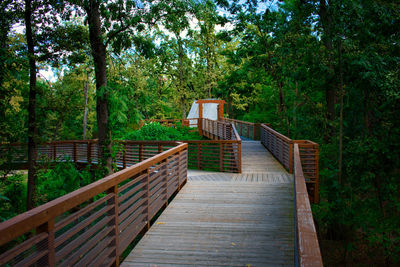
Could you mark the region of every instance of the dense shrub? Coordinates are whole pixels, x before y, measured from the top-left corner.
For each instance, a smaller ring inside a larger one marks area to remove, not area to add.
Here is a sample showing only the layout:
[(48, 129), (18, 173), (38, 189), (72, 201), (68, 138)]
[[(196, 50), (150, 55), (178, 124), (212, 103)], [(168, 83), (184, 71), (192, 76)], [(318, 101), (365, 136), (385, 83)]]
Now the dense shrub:
[(198, 135), (197, 131), (193, 132), (189, 131), (194, 129), (184, 126), (178, 123), (175, 127), (170, 127), (164, 126), (157, 122), (152, 122), (147, 124), (146, 124), (138, 130), (129, 132), (120, 139), (129, 140), (200, 140), (203, 138)]
[(16, 175), (11, 175), (5, 178), (0, 181), (0, 221), (6, 220), (15, 216), (25, 211), (26, 203), (26, 175), (18, 174), (14, 174)]
[(76, 190), (85, 185), (89, 184), (91, 180), (91, 174), (89, 170), (78, 170), (75, 166), (73, 162), (68, 161), (66, 162), (57, 163), (53, 168), (49, 169), (44, 169), (40, 170), (38, 174), (37, 191), (37, 203), (42, 204), (52, 200)]

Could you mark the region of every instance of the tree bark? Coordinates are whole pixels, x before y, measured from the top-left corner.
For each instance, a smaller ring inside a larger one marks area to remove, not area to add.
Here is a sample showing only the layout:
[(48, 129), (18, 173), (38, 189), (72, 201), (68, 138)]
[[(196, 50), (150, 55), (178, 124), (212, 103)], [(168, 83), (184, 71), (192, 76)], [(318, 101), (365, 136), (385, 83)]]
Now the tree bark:
[[(335, 129), (333, 125), (329, 123), (334, 121), (336, 117), (335, 114), (336, 89), (335, 78), (335, 69), (333, 63), (329, 64), (330, 74), (327, 75), (327, 82), (325, 91), (326, 103), (327, 111), (326, 116), (328, 123), (327, 127), (327, 131), (325, 135), (325, 141), (329, 142), (331, 138), (335, 133)], [(325, 0), (320, 0), (319, 10), (319, 14), (323, 29), (324, 33), (322, 39), (324, 45), (330, 54), (333, 54), (334, 52), (332, 33), (332, 28), (333, 22), (331, 14), (330, 15), (327, 4)], [(331, 59), (330, 62), (334, 62)]]
[(343, 163), (342, 165), (343, 157), (343, 100), (344, 96), (343, 83), (343, 79), (342, 58), (342, 44), (340, 40), (338, 46), (339, 75), (340, 79), (339, 81), (340, 99), (340, 112), (339, 133), (339, 149), (338, 170), (338, 180), (339, 184), (342, 184), (342, 171)]
[(103, 165), (107, 168), (109, 173), (112, 173), (112, 142), (111, 133), (109, 127), (108, 93), (107, 90), (107, 73), (106, 52), (106, 48), (102, 36), (101, 21), (98, 1), (94, 0), (90, 0), (86, 9), (88, 17), (89, 33), (90, 44), (95, 67), (96, 89), (96, 94), (97, 98), (96, 102), (98, 138), (100, 157)]
[(32, 0), (25, 0), (25, 18), (26, 34), (26, 38), (28, 49), (30, 76), (29, 104), (28, 107), (28, 166), (27, 199), (26, 206), (27, 210), (32, 209), (35, 205), (35, 187), (37, 178), (36, 167), (37, 154), (36, 139), (37, 135), (36, 118), (36, 97), (37, 93), (36, 86), (36, 64), (34, 48), (34, 42), (32, 32)]
[(84, 90), (84, 98), (85, 104), (84, 109), (83, 126), (83, 140), (86, 140), (87, 136), (86, 137), (87, 127), (88, 107), (88, 100), (89, 82), (89, 74), (87, 71), (87, 77), (86, 84)]
[(175, 35), (177, 39), (178, 51), (179, 62), (178, 69), (179, 81), (178, 90), (180, 93), (181, 102), (182, 108), (182, 118), (186, 118), (186, 110), (185, 97), (184, 82), (183, 63), (184, 53), (182, 41), (179, 32), (175, 32)]

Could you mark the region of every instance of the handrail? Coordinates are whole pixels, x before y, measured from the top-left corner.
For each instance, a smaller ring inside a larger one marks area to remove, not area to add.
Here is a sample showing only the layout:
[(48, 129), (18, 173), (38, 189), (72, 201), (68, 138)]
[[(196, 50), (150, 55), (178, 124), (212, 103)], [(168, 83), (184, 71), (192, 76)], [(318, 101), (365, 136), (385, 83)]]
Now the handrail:
[[(261, 123), (255, 123), (239, 120), (227, 118), (221, 118), (221, 121), (223, 121), (231, 123), (236, 126), (239, 130), (238, 131), (240, 135), (246, 138), (254, 140), (260, 140), (260, 131)], [(265, 124), (268, 125), (270, 124)]]
[[(235, 171), (241, 173), (241, 139), (236, 130), (235, 126), (231, 123), (221, 121), (217, 121), (203, 118), (199, 123), (199, 132), (204, 136), (214, 140), (219, 143), (219, 155), (218, 159), (219, 165), (219, 171), (225, 171), (225, 169), (230, 169)], [(202, 153), (203, 149), (202, 146), (205, 147), (211, 142), (208, 139), (207, 141), (203, 141), (197, 145), (196, 149), (198, 153), (197, 152), (197, 157), (198, 163), (197, 168), (201, 170), (200, 158), (202, 158)], [(189, 145), (189, 151), (192, 149)], [(208, 155), (209, 158), (212, 155)], [(227, 168), (225, 166), (231, 166)]]
[[(12, 260), (19, 260), (19, 264), (34, 264), (53, 266), (57, 263), (85, 264), (89, 262), (93, 264), (97, 260), (103, 262), (113, 262), (118, 266), (118, 258), (129, 244), (142, 229), (148, 228), (150, 221), (162, 206), (166, 205), (170, 196), (181, 188), (187, 178), (187, 145), (175, 141), (175, 147), (169, 149), (130, 167), (101, 179), (77, 190), (24, 213), (4, 222), (0, 223), (0, 247), (27, 233), (31, 233), (26, 241), (0, 255), (0, 265), (11, 261), (11, 265), (18, 263)], [(21, 253), (31, 254), (21, 258)]]
[(239, 135), (232, 135), (234, 127), (235, 126), (231, 123), (223, 122), (224, 121), (219, 121), (203, 118), (200, 123), (201, 123), (201, 131), (202, 135), (212, 139), (215, 140), (230, 140), (239, 141), (241, 140)]
[(285, 168), (289, 173), (293, 173), (293, 145), (298, 143), (300, 151), (300, 156), (303, 162), (303, 167), (305, 174), (307, 184), (311, 193), (312, 202), (317, 203), (319, 202), (319, 170), (318, 165), (319, 159), (318, 152), (319, 148), (317, 143), (307, 140), (293, 140), (262, 123), (261, 128), (261, 142), (271, 153)]
[(294, 165), (295, 187), (296, 211), (296, 233), (298, 257), (298, 262), (299, 266), (323, 266), (321, 254), (316, 231), (314, 223), (309, 199), (303, 171), (299, 148), (299, 144), (295, 143), (294, 146)]
[(289, 173), (293, 173), (293, 140), (285, 136), (274, 130), (270, 127), (262, 123), (261, 128), (261, 132), (260, 136), (261, 142), (271, 153), (286, 169)]

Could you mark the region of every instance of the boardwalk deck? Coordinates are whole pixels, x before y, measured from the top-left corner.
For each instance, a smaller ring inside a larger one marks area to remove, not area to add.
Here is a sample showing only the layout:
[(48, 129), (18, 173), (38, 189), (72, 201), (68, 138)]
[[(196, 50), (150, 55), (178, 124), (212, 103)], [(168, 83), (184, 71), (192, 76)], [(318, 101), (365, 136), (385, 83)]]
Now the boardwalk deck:
[(243, 174), (211, 173), (196, 171), (189, 173), (188, 183), (183, 188), (122, 264), (122, 266), (292, 266), (294, 261), (293, 177), (275, 160), (259, 142), (242, 142)]

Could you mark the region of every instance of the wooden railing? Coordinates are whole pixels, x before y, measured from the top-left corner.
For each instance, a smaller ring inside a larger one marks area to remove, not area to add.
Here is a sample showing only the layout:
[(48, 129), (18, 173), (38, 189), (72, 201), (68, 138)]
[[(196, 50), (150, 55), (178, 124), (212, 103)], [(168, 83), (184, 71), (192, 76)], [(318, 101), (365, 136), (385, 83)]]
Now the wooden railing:
[[(260, 140), (260, 130), (261, 124), (259, 123), (255, 123), (249, 122), (233, 119), (226, 118), (222, 118), (221, 121), (232, 123), (236, 128), (240, 136), (244, 137), (245, 138), (253, 140)], [(268, 125), (270, 124), (266, 124), (264, 125)]]
[[(150, 221), (162, 207), (168, 204), (168, 200), (187, 181), (187, 144), (175, 143), (173, 147), (154, 156), (149, 156), (154, 152), (143, 153), (143, 161), (130, 167), (106, 177), (66, 195), (17, 216), (0, 224), (0, 265), (43, 266), (65, 266), (78, 265), (107, 266), (119, 264), (119, 257), (140, 232), (150, 227)], [(157, 144), (157, 151), (163, 150), (164, 145), (160, 143), (161, 149)], [(128, 152), (130, 144), (126, 144)], [(130, 162), (136, 162), (136, 158)]]
[(234, 126), (230, 123), (205, 119), (203, 117), (199, 128), (203, 136), (204, 136), (213, 140), (189, 140), (181, 141), (189, 144), (189, 168), (226, 172), (236, 172), (241, 173), (241, 140)]
[[(97, 140), (69, 140), (65, 141), (57, 141), (42, 143), (37, 146), (39, 164), (49, 162), (60, 162), (69, 161), (78, 164), (98, 163), (99, 158), (98, 149), (98, 144)], [(118, 140), (113, 142), (115, 144), (117, 153), (115, 159), (115, 163), (119, 169), (122, 169), (133, 165), (171, 148), (171, 147), (175, 146), (175, 142), (164, 143), (156, 141), (131, 141), (127, 140), (121, 141)], [(12, 153), (12, 155), (10, 163), (16, 165), (19, 169), (26, 167), (27, 157), (27, 149), (26, 144), (17, 143), (13, 144), (0, 146), (2, 153)]]
[(299, 144), (300, 156), (302, 161), (304, 174), (312, 203), (319, 203), (319, 170), (318, 166), (319, 162), (319, 157), (318, 155), (319, 151), (318, 144), (307, 140), (293, 140), (272, 129), (272, 128), (262, 123), (261, 128), (261, 142), (282, 165), (289, 173), (293, 173), (293, 154), (294, 144)]
[[(199, 121), (198, 128), (201, 135), (212, 140), (178, 140), (181, 142), (188, 143), (188, 167), (192, 169), (208, 170), (213, 171), (241, 173), (241, 140), (235, 128), (231, 123), (220, 121), (216, 121), (203, 118), (201, 119), (187, 119)], [(173, 125), (167, 123), (167, 120), (156, 120), (164, 125), (172, 127)], [(162, 143), (166, 144), (170, 143), (170, 141), (163, 141)]]
[(296, 210), (296, 224), (297, 256), (299, 266), (323, 266), (317, 235), (314, 223), (309, 199), (303, 171), (303, 162), (301, 158), (301, 149), (299, 144), (295, 143), (294, 146), (294, 166)]
[(293, 140), (283, 135), (264, 124), (261, 124), (261, 142), (271, 153), (286, 169), (289, 173), (293, 173)]

